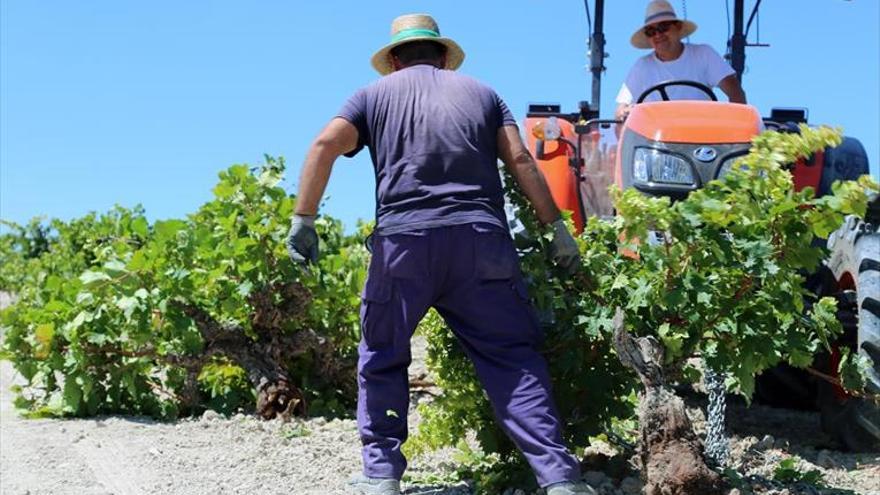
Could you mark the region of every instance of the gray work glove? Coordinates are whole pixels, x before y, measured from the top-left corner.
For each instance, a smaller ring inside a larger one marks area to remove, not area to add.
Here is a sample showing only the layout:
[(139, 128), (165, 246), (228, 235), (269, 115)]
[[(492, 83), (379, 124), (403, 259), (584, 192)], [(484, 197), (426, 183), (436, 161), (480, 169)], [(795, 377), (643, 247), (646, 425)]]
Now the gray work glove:
[(569, 232), (565, 224), (564, 220), (560, 218), (552, 224), (554, 235), (550, 250), (554, 261), (569, 274), (573, 274), (577, 269), (581, 261), (578, 247), (576, 241)]
[(316, 263), (318, 259), (318, 237), (314, 225), (316, 217), (296, 214), (292, 219), (287, 241), (286, 243), (289, 255), (292, 261), (299, 264)]

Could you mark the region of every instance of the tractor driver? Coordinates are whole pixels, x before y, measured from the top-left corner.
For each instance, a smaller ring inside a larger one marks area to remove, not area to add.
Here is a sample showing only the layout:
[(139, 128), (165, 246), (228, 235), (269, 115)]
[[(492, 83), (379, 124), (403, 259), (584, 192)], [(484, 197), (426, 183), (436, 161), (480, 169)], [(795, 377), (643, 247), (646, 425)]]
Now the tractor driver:
[[(622, 120), (626, 118), (635, 99), (652, 86), (668, 80), (686, 80), (699, 82), (709, 87), (719, 87), (733, 103), (746, 103), (746, 96), (733, 68), (709, 45), (682, 43), (681, 39), (697, 31), (696, 23), (686, 20), (678, 19), (672, 6), (665, 0), (653, 0), (647, 5), (644, 23), (631, 37), (632, 46), (643, 49), (653, 49), (653, 52), (638, 59), (628, 74), (616, 98), (618, 105), (615, 117)], [(698, 89), (685, 86), (673, 86), (666, 89), (671, 99), (708, 99), (707, 95)], [(655, 92), (647, 97), (646, 101), (656, 100), (661, 96)]]

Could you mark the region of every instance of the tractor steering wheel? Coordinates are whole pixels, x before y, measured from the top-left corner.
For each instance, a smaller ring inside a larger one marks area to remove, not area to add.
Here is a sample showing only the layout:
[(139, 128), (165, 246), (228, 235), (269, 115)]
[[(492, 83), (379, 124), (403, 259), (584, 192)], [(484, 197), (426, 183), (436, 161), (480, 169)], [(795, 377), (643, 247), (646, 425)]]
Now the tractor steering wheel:
[(689, 80), (670, 80), (651, 86), (642, 93), (637, 100), (636, 103), (641, 103), (652, 93), (656, 91), (659, 92), (663, 101), (670, 101), (671, 99), (665, 89), (670, 86), (689, 86), (700, 90), (709, 96), (712, 101), (719, 101), (710, 87), (698, 82)]

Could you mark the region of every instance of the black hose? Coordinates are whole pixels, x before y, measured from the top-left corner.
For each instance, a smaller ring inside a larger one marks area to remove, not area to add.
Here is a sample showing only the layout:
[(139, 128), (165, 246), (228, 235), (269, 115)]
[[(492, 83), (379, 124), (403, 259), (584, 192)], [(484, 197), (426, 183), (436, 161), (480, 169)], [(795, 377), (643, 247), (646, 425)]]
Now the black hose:
[(755, 18), (759, 8), (762, 0), (757, 0), (755, 5), (750, 16), (746, 26), (745, 35), (746, 39), (748, 36), (748, 34), (753, 21)]

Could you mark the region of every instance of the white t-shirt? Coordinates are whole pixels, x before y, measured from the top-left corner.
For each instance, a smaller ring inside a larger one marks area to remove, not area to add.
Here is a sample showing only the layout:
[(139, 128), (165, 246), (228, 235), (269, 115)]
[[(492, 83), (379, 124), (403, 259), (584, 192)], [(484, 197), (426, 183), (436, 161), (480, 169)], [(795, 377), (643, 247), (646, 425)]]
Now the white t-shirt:
[[(638, 59), (630, 71), (616, 98), (617, 103), (627, 104), (634, 103), (643, 91), (654, 85), (671, 80), (688, 80), (702, 83), (714, 89), (722, 79), (736, 72), (710, 45), (685, 43), (683, 52), (679, 58), (665, 62), (658, 59), (653, 51), (649, 54)], [(698, 89), (685, 86), (672, 86), (665, 89), (672, 100), (690, 99), (709, 100), (708, 96)], [(662, 99), (660, 93), (655, 91), (644, 101), (657, 101)]]

